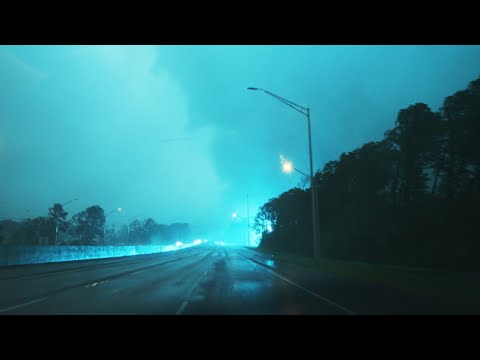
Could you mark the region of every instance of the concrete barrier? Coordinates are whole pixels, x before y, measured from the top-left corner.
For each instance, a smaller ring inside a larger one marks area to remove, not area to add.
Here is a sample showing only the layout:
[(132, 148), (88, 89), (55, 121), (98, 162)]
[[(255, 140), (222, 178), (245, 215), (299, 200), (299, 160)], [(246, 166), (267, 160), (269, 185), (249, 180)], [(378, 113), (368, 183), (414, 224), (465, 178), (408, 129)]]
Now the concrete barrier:
[(0, 246), (0, 266), (6, 266), (30, 264), (72, 261), (94, 259), (118, 257), (148, 254), (171, 251), (193, 246), (189, 244), (180, 246), (171, 245), (133, 246), (25, 246), (13, 245)]

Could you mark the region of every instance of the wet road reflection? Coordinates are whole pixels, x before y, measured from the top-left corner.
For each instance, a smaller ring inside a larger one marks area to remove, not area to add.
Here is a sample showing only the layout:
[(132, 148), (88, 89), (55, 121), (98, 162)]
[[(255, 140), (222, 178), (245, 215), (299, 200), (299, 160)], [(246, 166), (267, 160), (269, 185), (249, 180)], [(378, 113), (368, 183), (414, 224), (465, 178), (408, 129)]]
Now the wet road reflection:
[[(0, 295), (0, 314), (190, 314), (338, 314), (343, 312), (279, 275), (270, 268), (262, 266), (240, 254), (235, 249), (223, 246), (202, 245), (194, 249), (180, 250), (176, 256), (160, 254), (146, 258), (142, 261), (119, 261), (110, 266), (87, 266), (80, 269), (39, 274), (37, 277), (33, 274), (27, 278), (17, 278), (13, 275), (2, 284), (11, 291), (9, 296)], [(275, 264), (273, 258), (268, 263), (272, 268)]]

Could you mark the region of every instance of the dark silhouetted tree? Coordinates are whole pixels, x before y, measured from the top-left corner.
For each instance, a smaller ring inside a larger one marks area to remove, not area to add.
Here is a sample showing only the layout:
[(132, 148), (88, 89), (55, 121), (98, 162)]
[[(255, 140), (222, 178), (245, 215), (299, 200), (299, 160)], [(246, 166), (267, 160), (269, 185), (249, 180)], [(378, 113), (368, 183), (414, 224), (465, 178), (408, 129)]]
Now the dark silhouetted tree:
[(407, 204), (425, 194), (427, 187), (427, 177), (424, 172), (430, 161), (430, 155), (437, 143), (437, 139), (433, 130), (438, 128), (439, 119), (430, 109), (426, 104), (418, 103), (400, 111), (397, 118), (394, 129), (386, 133), (387, 141), (391, 143), (394, 148), (398, 149), (398, 154), (396, 168), (396, 178), (394, 181), (395, 192), (399, 192), (402, 203)]
[(60, 203), (55, 203), (50, 209), (49, 207), (48, 217), (53, 227), (52, 231), (53, 235), (49, 237), (50, 240), (49, 245), (56, 245), (55, 241), (57, 237), (55, 236), (56, 232), (61, 231), (67, 231), (67, 222), (66, 217), (68, 214)]
[[(446, 98), (440, 111), (434, 114), (426, 104), (418, 103), (399, 111), (394, 128), (386, 132), (384, 140), (368, 143), (325, 164), (322, 170), (314, 174), (317, 187), (318, 218), (321, 256), (346, 260), (363, 261), (414, 266), (427, 266), (461, 269), (480, 269), (480, 230), (477, 225), (480, 208), (480, 121), (480, 78), (469, 84), (467, 88)], [(260, 246), (274, 250), (306, 253), (312, 254), (311, 217), (309, 202), (309, 189), (292, 189), (265, 203), (255, 217), (254, 228), (262, 236)]]
[(69, 230), (70, 228), (71, 233), (77, 237), (77, 244), (80, 245), (88, 245), (82, 241), (83, 239), (83, 234), (85, 233), (87, 224), (86, 213), (85, 209), (82, 211), (74, 215), (70, 221)]
[(103, 238), (104, 232), (105, 216), (103, 208), (97, 205), (91, 206), (72, 217), (72, 230), (77, 236), (78, 243), (82, 245), (91, 245), (95, 244), (95, 238)]

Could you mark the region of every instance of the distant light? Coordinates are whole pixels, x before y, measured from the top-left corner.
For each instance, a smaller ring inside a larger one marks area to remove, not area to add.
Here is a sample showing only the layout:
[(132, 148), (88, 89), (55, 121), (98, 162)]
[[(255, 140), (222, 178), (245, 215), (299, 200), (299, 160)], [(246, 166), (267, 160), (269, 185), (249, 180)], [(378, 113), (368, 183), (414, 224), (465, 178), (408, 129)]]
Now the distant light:
[(282, 167), (282, 171), (286, 173), (291, 173), (293, 170), (293, 166), (291, 162), (287, 161), (283, 163)]
[(202, 243), (202, 240), (201, 239), (197, 239), (193, 241), (193, 244), (197, 244), (197, 245)]
[(281, 155), (280, 154), (280, 159), (282, 167), (282, 171), (286, 173), (291, 173), (293, 170), (293, 166), (292, 162), (286, 159)]
[(122, 211), (122, 208), (118, 208), (118, 211)]
[(203, 240), (204, 243), (208, 242), (208, 240)]
[(177, 241), (176, 244), (176, 246), (181, 246), (184, 244), (180, 241)]
[(232, 214), (232, 219), (233, 219), (237, 218), (237, 214), (238, 213), (234, 212)]

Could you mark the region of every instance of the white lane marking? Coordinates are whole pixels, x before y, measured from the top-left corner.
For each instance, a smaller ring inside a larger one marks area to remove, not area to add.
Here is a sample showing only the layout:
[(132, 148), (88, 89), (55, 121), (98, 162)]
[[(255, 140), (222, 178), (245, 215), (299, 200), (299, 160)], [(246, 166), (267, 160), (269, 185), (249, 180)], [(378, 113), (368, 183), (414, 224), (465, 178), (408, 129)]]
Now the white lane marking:
[(85, 288), (94, 287), (97, 285), (99, 285), (107, 282), (110, 280), (104, 280), (100, 282), (96, 282), (92, 284), (86, 285)]
[(176, 312), (176, 315), (181, 315), (187, 306), (188, 305), (188, 301), (183, 301), (182, 303)]
[[(290, 280), (263, 266), (259, 267), (263, 269), (282, 279), (287, 282), (303, 290), (311, 295), (328, 303), (331, 305), (336, 307), (342, 310), (350, 315), (355, 315), (355, 313), (341, 305), (338, 304), (333, 301), (326, 298)], [(238, 254), (248, 260), (253, 262), (253, 261), (244, 256), (240, 254)]]
[(0, 313), (2, 312), (6, 312), (11, 310), (23, 307), (39, 302), (40, 302), (47, 299), (47, 297), (45, 297), (43, 298), (38, 299), (22, 304), (18, 305), (3, 309), (0, 309)]
[[(183, 301), (179, 308), (177, 310), (175, 314), (177, 315), (181, 315), (184, 311), (185, 309), (188, 305), (188, 301), (194, 293), (197, 288), (202, 277), (201, 275), (200, 277), (190, 291), (187, 297), (187, 300)], [(203, 276), (206, 276), (208, 272), (208, 270), (205, 270), (203, 274)]]

